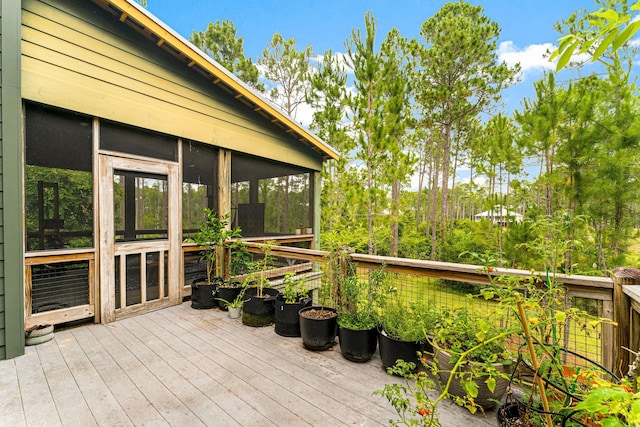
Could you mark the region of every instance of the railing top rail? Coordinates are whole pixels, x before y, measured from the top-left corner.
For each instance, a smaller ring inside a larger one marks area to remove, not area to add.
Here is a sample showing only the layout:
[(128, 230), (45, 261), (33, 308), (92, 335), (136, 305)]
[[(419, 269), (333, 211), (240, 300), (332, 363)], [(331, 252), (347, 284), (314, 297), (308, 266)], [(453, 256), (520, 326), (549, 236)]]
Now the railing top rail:
[[(407, 269), (420, 270), (426, 275), (437, 276), (445, 279), (467, 281), (472, 283), (489, 284), (493, 278), (497, 278), (501, 276), (510, 276), (519, 277), (524, 280), (533, 277), (540, 281), (544, 281), (546, 273), (517, 269), (492, 267), (490, 272), (485, 266), (457, 263), (401, 258), (360, 254), (352, 254), (353, 260), (360, 263), (385, 265), (389, 269), (401, 269), (406, 271)], [(555, 276), (556, 281), (565, 285), (573, 286), (594, 287), (600, 289), (613, 289), (613, 280), (608, 277), (598, 277), (592, 276), (559, 274)]]
[[(378, 268), (384, 265), (387, 271), (400, 272), (410, 274), (415, 274), (480, 284), (489, 284), (492, 278), (497, 278), (501, 276), (510, 276), (519, 277), (525, 280), (533, 277), (542, 282), (545, 278), (545, 273), (518, 269), (502, 268), (493, 268), (490, 273), (485, 266), (467, 264), (403, 258), (352, 253), (351, 255), (353, 260), (363, 267)], [(555, 277), (556, 281), (567, 286), (613, 290), (613, 279), (609, 277), (599, 277), (593, 276), (560, 274)], [(272, 246), (272, 253), (277, 256), (285, 256), (297, 257), (312, 261), (325, 262), (330, 253), (326, 251), (283, 246)], [(261, 243), (246, 242), (248, 246), (256, 251), (260, 251)]]

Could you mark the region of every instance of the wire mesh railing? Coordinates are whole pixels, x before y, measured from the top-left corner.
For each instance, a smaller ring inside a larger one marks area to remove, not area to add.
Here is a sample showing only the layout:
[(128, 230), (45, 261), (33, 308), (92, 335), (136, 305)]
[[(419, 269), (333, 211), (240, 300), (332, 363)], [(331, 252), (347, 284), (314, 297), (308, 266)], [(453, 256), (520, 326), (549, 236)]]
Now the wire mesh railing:
[[(544, 285), (543, 274), (529, 271), (498, 268), (489, 272), (483, 266), (356, 254), (350, 254), (351, 260), (356, 264), (359, 280), (364, 281), (369, 280), (371, 271), (380, 270), (385, 272), (385, 286), (387, 297), (392, 297), (406, 306), (415, 303), (451, 308), (463, 307), (492, 317), (500, 327), (507, 328), (519, 321), (512, 312), (501, 310), (497, 301), (480, 296), (480, 290), (492, 284), (500, 285), (500, 278), (508, 276), (526, 282), (535, 280)], [(613, 288), (613, 281), (607, 278), (574, 275), (554, 277), (555, 281), (566, 288), (566, 307), (557, 307), (558, 311), (575, 307), (587, 313), (584, 317), (568, 318), (560, 323), (553, 338), (561, 346), (610, 367), (612, 363), (613, 333), (612, 324), (592, 321), (596, 318), (613, 319), (611, 307)], [(280, 260), (282, 274), (299, 263), (306, 263), (311, 271), (322, 272), (323, 284), (319, 294), (321, 303), (330, 305), (330, 282), (326, 271), (330, 252), (281, 246), (275, 246), (270, 249)], [(252, 251), (259, 251), (260, 243), (251, 243)], [(518, 346), (517, 341), (512, 344)]]

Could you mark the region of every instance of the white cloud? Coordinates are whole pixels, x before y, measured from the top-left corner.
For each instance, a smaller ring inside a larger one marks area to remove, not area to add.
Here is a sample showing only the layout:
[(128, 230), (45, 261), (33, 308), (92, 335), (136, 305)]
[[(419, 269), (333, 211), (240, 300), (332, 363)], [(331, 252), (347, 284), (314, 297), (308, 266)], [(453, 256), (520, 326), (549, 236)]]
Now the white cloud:
[(519, 62), (523, 75), (528, 72), (549, 69), (554, 69), (556, 65), (555, 62), (550, 62), (548, 59), (549, 54), (556, 49), (554, 43), (533, 44), (528, 46), (523, 49), (519, 49), (512, 41), (501, 42), (498, 49), (498, 56), (500, 61), (504, 61), (507, 65), (512, 66)]

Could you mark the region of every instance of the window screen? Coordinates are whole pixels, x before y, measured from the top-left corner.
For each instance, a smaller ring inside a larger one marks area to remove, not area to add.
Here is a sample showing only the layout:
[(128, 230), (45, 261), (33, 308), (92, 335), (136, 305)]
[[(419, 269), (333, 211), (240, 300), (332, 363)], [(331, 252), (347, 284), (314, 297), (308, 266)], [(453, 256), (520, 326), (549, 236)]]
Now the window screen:
[(92, 118), (34, 104), (27, 104), (25, 108), (25, 202), (26, 212), (25, 219), (27, 251), (69, 248), (93, 247), (93, 196), (92, 159)]

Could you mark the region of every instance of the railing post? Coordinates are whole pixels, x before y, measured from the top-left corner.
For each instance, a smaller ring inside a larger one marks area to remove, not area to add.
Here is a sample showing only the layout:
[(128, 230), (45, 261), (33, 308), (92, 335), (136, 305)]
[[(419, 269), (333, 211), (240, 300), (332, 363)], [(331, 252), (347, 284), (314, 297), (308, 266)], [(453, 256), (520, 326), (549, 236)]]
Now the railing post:
[[(218, 186), (217, 190), (218, 210), (218, 215), (221, 218), (228, 214), (229, 216), (229, 223), (225, 229), (230, 229), (232, 225), (231, 208), (231, 150), (220, 149), (218, 155)], [(223, 278), (229, 279), (229, 270), (230, 252), (227, 248), (219, 247), (216, 254), (217, 264), (215, 268)]]
[(616, 323), (614, 337), (613, 353), (614, 361), (614, 368), (613, 372), (620, 377), (626, 375), (630, 361), (630, 353), (621, 347), (630, 348), (630, 301), (623, 291), (623, 285), (635, 285), (640, 284), (640, 270), (635, 268), (619, 267), (613, 270), (612, 273), (614, 284), (613, 295), (614, 311), (613, 319)]

